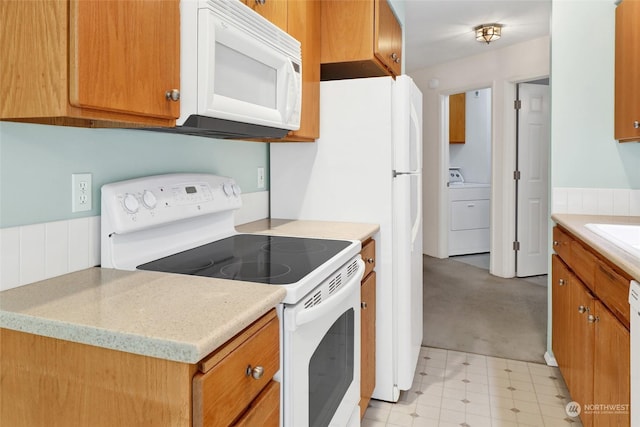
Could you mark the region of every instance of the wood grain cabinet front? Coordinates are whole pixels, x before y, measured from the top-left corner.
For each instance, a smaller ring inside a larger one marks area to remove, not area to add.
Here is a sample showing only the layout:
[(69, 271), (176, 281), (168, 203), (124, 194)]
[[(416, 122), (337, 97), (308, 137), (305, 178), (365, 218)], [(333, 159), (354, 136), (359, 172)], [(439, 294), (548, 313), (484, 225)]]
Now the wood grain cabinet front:
[[(552, 255), (552, 349), (573, 400), (581, 404), (583, 408), (580, 418), (584, 427), (615, 426), (630, 426), (629, 406), (630, 398), (630, 348), (628, 292), (630, 279), (617, 270), (603, 257), (565, 230), (555, 227), (553, 232), (556, 254)], [(588, 410), (589, 405), (616, 405), (617, 411)], [(586, 284), (585, 279), (592, 283)]]
[(0, 119), (49, 124), (95, 127), (173, 126), (179, 114), (179, 99), (180, 29), (179, 0), (148, 1), (31, 0), (27, 1), (3, 1), (1, 9), (0, 42), (3, 46), (3, 71), (0, 75), (0, 89), (3, 94), (0, 104)]
[(466, 93), (457, 93), (449, 96), (449, 144), (464, 144), (466, 140)]
[(388, 75), (395, 76), (402, 74), (402, 29), (387, 0), (332, 0), (322, 2), (321, 35), (321, 80), (328, 80), (382, 76)]
[[(260, 423), (254, 425), (278, 427), (279, 417), (275, 417), (272, 408), (279, 412), (279, 399), (274, 399), (274, 387), (272, 378), (279, 368), (279, 324), (274, 311), (257, 321), (252, 327), (229, 342), (223, 347), (212, 354), (199, 364), (200, 372), (195, 375), (193, 381), (193, 426), (230, 426), (242, 418), (244, 425), (250, 420)], [(258, 396), (268, 387), (265, 396)], [(269, 419), (273, 423), (275, 418), (275, 424), (265, 424)]]
[(79, 426), (105, 427), (138, 425), (183, 427), (204, 426), (255, 426), (278, 427), (280, 404), (279, 384), (272, 379), (279, 366), (279, 326), (275, 310), (271, 310), (207, 357), (197, 364), (182, 363), (4, 329), (0, 329), (0, 396), (0, 425), (16, 427), (49, 426), (56, 427)]
[(375, 338), (376, 330), (375, 326), (376, 318), (376, 272), (374, 271), (376, 259), (375, 258), (375, 240), (369, 239), (362, 244), (361, 256), (365, 264), (365, 270), (361, 286), (361, 396), (359, 405), (361, 418), (364, 416), (375, 387), (375, 369), (376, 364), (375, 349)]
[(615, 40), (615, 106), (614, 137), (621, 142), (640, 141), (640, 88), (640, 35), (640, 0), (625, 0), (616, 7)]

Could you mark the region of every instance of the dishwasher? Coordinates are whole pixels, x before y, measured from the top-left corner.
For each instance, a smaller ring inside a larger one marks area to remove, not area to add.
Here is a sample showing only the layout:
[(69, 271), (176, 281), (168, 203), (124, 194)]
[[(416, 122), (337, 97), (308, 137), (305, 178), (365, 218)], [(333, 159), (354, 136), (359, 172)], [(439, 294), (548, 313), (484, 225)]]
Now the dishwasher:
[(631, 400), (630, 398), (631, 422), (631, 426), (640, 426), (640, 283), (632, 279), (630, 285), (629, 298), (631, 318), (630, 324), (631, 344), (631, 358), (630, 362), (631, 374)]

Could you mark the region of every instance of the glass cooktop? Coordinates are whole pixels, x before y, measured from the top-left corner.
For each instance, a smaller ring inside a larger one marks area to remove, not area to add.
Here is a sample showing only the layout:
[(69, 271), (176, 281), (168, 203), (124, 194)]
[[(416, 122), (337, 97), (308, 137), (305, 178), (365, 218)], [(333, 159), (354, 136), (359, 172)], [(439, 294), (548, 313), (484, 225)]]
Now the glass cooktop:
[(283, 285), (295, 283), (351, 244), (347, 241), (246, 234), (239, 234), (140, 265), (137, 269), (246, 281), (277, 285)]

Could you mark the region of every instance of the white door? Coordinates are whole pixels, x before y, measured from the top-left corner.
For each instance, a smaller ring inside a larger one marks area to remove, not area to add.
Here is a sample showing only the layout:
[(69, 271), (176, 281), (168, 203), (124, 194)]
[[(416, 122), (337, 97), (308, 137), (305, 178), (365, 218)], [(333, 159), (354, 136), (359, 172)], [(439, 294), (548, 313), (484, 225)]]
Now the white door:
[(517, 182), (517, 239), (520, 248), (516, 253), (516, 275), (520, 277), (548, 274), (548, 238), (547, 233), (549, 212), (548, 203), (548, 165), (550, 141), (550, 131), (549, 127), (550, 117), (549, 86), (541, 84), (519, 84), (518, 88), (521, 107), (518, 113), (518, 155), (517, 161), (520, 178)]

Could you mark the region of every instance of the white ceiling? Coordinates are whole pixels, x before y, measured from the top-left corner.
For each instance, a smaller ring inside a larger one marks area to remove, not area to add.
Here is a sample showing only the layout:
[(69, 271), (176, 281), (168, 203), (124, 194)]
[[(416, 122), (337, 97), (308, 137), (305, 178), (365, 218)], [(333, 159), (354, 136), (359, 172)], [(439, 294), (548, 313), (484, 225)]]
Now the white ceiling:
[[(548, 35), (550, 26), (551, 0), (405, 0), (405, 64), (406, 72), (410, 72), (460, 58), (478, 54)], [(476, 41), (473, 29), (477, 24), (498, 23), (503, 25), (501, 38), (489, 45)]]

